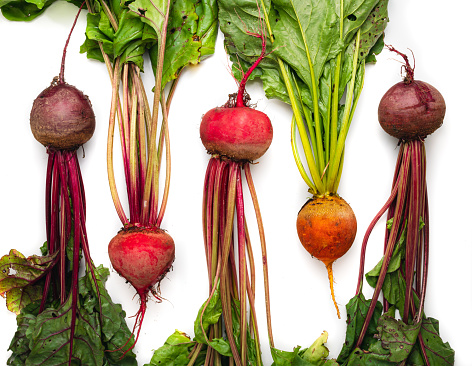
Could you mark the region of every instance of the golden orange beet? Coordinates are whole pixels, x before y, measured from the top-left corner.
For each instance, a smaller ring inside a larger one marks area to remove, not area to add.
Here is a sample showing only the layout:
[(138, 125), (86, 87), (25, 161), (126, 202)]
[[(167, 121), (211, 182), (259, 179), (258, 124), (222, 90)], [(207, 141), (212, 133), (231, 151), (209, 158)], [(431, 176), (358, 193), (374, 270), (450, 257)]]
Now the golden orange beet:
[(312, 198), (304, 205), (298, 214), (297, 221), (297, 230), (300, 241), (306, 250), (312, 255), (324, 263), (327, 269), (329, 278), (332, 297), (340, 318), (340, 313), (334, 297), (332, 263), (346, 253), (352, 245), (356, 235), (357, 229), (357, 223), (356, 218), (352, 209), (346, 201), (337, 195), (324, 195)]

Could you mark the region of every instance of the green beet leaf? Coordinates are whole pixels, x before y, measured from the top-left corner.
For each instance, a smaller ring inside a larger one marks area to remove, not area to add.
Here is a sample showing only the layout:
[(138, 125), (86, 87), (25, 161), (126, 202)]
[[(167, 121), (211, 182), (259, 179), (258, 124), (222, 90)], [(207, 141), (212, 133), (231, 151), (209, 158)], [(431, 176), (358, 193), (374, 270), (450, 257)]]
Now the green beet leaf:
[(30, 353), (30, 349), (29, 344), (30, 340), (27, 335), (30, 326), (34, 324), (36, 320), (36, 317), (39, 311), (39, 307), (37, 303), (32, 303), (22, 309), (20, 314), (17, 317), (17, 330), (10, 344), (9, 349), (12, 353), (7, 362), (7, 365), (11, 365), (16, 366), (25, 365), (26, 360)]
[[(407, 235), (406, 224), (404, 228), (399, 239), (396, 244), (386, 273), (392, 273), (398, 271), (400, 268), (405, 255), (406, 235)], [(370, 286), (375, 288), (383, 263), (383, 257), (373, 269), (366, 274), (366, 279)]]
[[(274, 46), (276, 54), (290, 66), (305, 85), (311, 88), (315, 87), (313, 81), (318, 80), (322, 73), (323, 68), (326, 62), (341, 52), (343, 46), (339, 36), (338, 16), (335, 9), (338, 3), (332, 0), (311, 1), (307, 2), (302, 0), (293, 1), (273, 0), (274, 7), (278, 13), (277, 21), (273, 28), (275, 39)], [(315, 80), (311, 79), (313, 71)]]
[(218, 25), (217, 2), (214, 0), (202, 0), (200, 1), (196, 1), (195, 6), (195, 10), (199, 19), (196, 34), (199, 38), (201, 43), (200, 54), (201, 52), (200, 60), (214, 53), (216, 40), (218, 31)]
[[(70, 295), (68, 300), (62, 305), (57, 308), (47, 308), (42, 313), (37, 316), (36, 321), (31, 327), (31, 334), (30, 345), (31, 351), (26, 361), (25, 365), (56, 365), (67, 364), (69, 359), (71, 336), (72, 300)], [(72, 358), (80, 359), (82, 363), (92, 366), (103, 364), (104, 348), (101, 342), (99, 327), (99, 321), (98, 314), (87, 312), (83, 307), (78, 307), (76, 311), (79, 320), (76, 324), (73, 340)]]
[[(105, 358), (110, 365), (117, 365), (130, 366), (137, 365), (134, 352), (129, 352), (122, 358), (123, 354), (126, 349), (124, 345), (128, 342), (129, 345), (134, 343), (134, 336), (128, 328), (125, 321), (126, 315), (120, 304), (114, 304), (105, 287), (105, 283), (109, 275), (109, 270), (103, 266), (99, 266), (92, 272), (88, 272), (86, 276), (82, 278), (79, 287), (80, 294), (82, 299), (82, 304), (88, 304), (90, 311), (98, 314), (100, 322), (101, 339), (105, 349)], [(96, 279), (96, 286), (92, 274), (93, 273)]]
[(421, 323), (412, 325), (408, 325), (399, 320), (393, 318), (387, 314), (383, 314), (378, 321), (378, 329), (379, 333), (373, 337), (377, 340), (370, 344), (368, 351), (364, 351), (358, 348), (353, 351), (346, 362), (341, 365), (347, 366), (382, 365), (397, 365), (407, 359), (411, 353), (417, 340), (421, 325)]
[[(346, 337), (341, 351), (336, 360), (342, 365), (348, 359), (350, 354), (354, 350), (356, 342), (361, 332), (371, 300), (366, 300), (363, 294), (361, 293), (351, 299), (346, 306), (347, 314), (347, 321)], [(377, 324), (382, 312), (382, 306), (380, 302), (377, 302), (375, 310), (371, 320), (369, 324), (363, 344), (363, 348), (368, 348), (370, 342), (372, 342), (374, 336), (377, 332)]]
[[(166, 341), (164, 345), (154, 352), (151, 362), (143, 366), (186, 366), (189, 362), (189, 357), (192, 347), (196, 344), (186, 334), (176, 330)], [(196, 363), (196, 365), (200, 365), (202, 363)]]
[[(174, 0), (171, 5), (169, 20), (167, 31), (166, 44), (162, 78), (162, 89), (169, 82), (177, 78), (182, 70), (185, 66), (198, 64), (203, 59), (214, 52), (214, 50), (218, 28), (217, 21), (217, 11), (216, 0), (202, 0), (191, 2), (184, 0)], [(154, 72), (155, 72), (159, 46), (160, 45), (154, 44), (150, 51), (150, 56)]]
[(55, 0), (51, 0), (47, 2), (40, 8), (35, 4), (24, 1), (6, 1), (0, 2), (0, 7), (3, 15), (7, 20), (14, 21), (30, 21), (34, 19), (43, 13)]
[(340, 366), (334, 359), (325, 359), (329, 356), (329, 351), (324, 345), (328, 338), (328, 334), (325, 330), (308, 349), (299, 349), (302, 347), (295, 347), (292, 352), (283, 351), (273, 348), (271, 352), (273, 360), (273, 366)]
[(413, 324), (412, 325), (406, 324), (400, 320), (397, 320), (387, 315), (383, 315), (378, 322), (379, 337), (382, 347), (390, 352), (389, 361), (395, 362), (399, 363), (408, 358), (417, 340), (418, 335), (421, 328), (421, 323)]
[[(142, 42), (143, 38), (143, 31), (145, 24), (138, 18), (137, 18), (129, 12), (123, 12), (119, 20), (119, 26), (117, 30), (118, 31), (109, 37), (113, 39), (113, 55), (115, 58), (122, 55), (130, 44), (137, 42)], [(128, 62), (126, 59), (122, 62)]]
[[(0, 0), (0, 8), (4, 17), (11, 21), (30, 21), (41, 15), (50, 5), (57, 0), (31, 0), (27, 1), (21, 0)], [(74, 0), (65, 0), (79, 7), (82, 3), (82, 1)]]
[(56, 255), (46, 256), (38, 256), (34, 255), (27, 258), (22, 254), (13, 248), (9, 254), (0, 258), (0, 295), (6, 297), (7, 308), (18, 315), (22, 309), (29, 304), (42, 298), (42, 284), (37, 283), (50, 269), (55, 262)]
[[(109, 274), (109, 270), (101, 266), (91, 271), (87, 271), (86, 275), (79, 279), (79, 299), (77, 309), (77, 319), (73, 341), (72, 358), (83, 365), (128, 366), (137, 366), (135, 355), (131, 350), (122, 358), (126, 344), (134, 341), (133, 335), (126, 325), (124, 312), (119, 304), (114, 304), (105, 288), (105, 282)], [(17, 318), (18, 328), (10, 344), (11, 355), (7, 365), (36, 365), (51, 366), (68, 364), (69, 359), (71, 336), (71, 318), (73, 310), (71, 306), (71, 295), (64, 304), (46, 303), (46, 309), (38, 315), (40, 301), (36, 301), (23, 308)]]
[[(103, 56), (101, 52), (100, 45), (111, 60), (113, 62), (117, 57), (121, 57), (121, 64), (127, 62), (136, 64), (142, 71), (144, 63), (143, 57), (147, 48), (151, 46), (156, 37), (154, 32), (152, 37), (148, 36), (149, 32), (144, 31), (149, 27), (144, 23), (132, 12), (119, 8), (114, 17), (117, 21), (117, 28), (115, 32), (107, 15), (108, 13), (103, 9), (96, 13), (89, 13), (87, 18), (86, 39), (80, 48), (81, 53), (87, 53), (87, 58), (96, 59), (103, 62)], [(114, 9), (113, 4), (107, 4), (108, 7)]]
[[(222, 307), (219, 286), (213, 294), (200, 308), (196, 319), (194, 323), (195, 341), (202, 344), (209, 345), (219, 352), (220, 354), (228, 357), (232, 356), (231, 349), (227, 340), (219, 338), (208, 339), (207, 334), (210, 326), (216, 324), (220, 320), (222, 313)], [(240, 333), (236, 330), (235, 338)]]
[(208, 339), (206, 334), (210, 326), (217, 323), (221, 316), (222, 312), (222, 309), (219, 286), (215, 291), (213, 295), (200, 307), (197, 317), (194, 324), (195, 340), (199, 343), (207, 344)]
[[(421, 325), (420, 333), (425, 346), (425, 351), (428, 358), (428, 361), (431, 366), (439, 366), (454, 365), (455, 352), (451, 347), (448, 342), (444, 342), (441, 338), (439, 332), (439, 322), (433, 318), (423, 318)], [(425, 366), (426, 364), (419, 345), (417, 342), (413, 351), (408, 359), (408, 365), (415, 366)]]
[(87, 22), (85, 34), (86, 34), (86, 39), (80, 48), (80, 53), (87, 53), (87, 58), (94, 59), (104, 62), (103, 56), (101, 52), (100, 46), (101, 44), (104, 51), (108, 56), (113, 55), (113, 43), (112, 39), (107, 36), (105, 32), (100, 29), (101, 19), (101, 13), (87, 13)]
[(272, 357), (274, 362), (273, 362), (272, 366), (290, 366), (294, 365), (303, 366), (310, 366), (311, 364), (307, 361), (302, 359), (299, 354), (301, 346), (299, 346), (295, 348), (291, 352), (287, 351), (284, 351), (273, 348), (271, 350)]
[[(81, 45), (81, 53), (87, 53), (88, 58), (104, 61), (100, 49), (100, 45), (113, 62), (117, 57), (121, 57), (121, 62), (134, 63), (143, 71), (144, 57), (148, 49), (153, 71), (155, 72), (157, 65), (161, 29), (165, 26), (164, 17), (167, 2), (150, 2), (146, 0), (136, 0), (128, 3), (128, 7), (120, 8), (111, 3), (107, 6), (112, 10), (118, 25), (115, 32), (107, 16), (105, 10), (101, 8), (95, 14), (88, 14), (85, 42)], [(166, 44), (162, 78), (162, 89), (169, 82), (177, 78), (184, 67), (198, 63), (214, 51), (218, 28), (217, 23), (217, 11), (216, 0), (201, 0), (193, 2), (182, 0), (173, 0), (169, 12), (169, 21), (167, 27)]]
[(165, 0), (149, 1), (151, 0), (135, 0), (129, 3), (128, 7), (131, 13), (140, 18), (143, 22), (147, 24), (153, 28), (156, 34), (159, 39), (159, 44), (161, 41), (161, 35), (164, 30), (165, 24), (165, 16), (167, 12), (167, 1)]

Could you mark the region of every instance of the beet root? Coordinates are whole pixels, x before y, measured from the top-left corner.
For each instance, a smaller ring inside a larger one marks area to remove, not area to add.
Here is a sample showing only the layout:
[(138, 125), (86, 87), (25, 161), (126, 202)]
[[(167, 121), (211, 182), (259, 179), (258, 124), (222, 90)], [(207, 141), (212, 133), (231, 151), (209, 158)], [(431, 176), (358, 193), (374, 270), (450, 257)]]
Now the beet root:
[(323, 195), (309, 200), (302, 208), (298, 214), (297, 219), (297, 230), (300, 241), (306, 250), (312, 255), (324, 263), (327, 269), (332, 297), (339, 318), (340, 314), (334, 295), (332, 265), (334, 261), (344, 255), (351, 247), (356, 235), (357, 229), (357, 223), (356, 218), (352, 209), (346, 201), (337, 195)]
[(265, 113), (251, 108), (243, 106), (244, 107), (218, 107), (210, 110), (203, 116), (200, 127), (200, 136), (203, 144), (209, 153), (225, 156), (233, 160), (250, 161), (256, 160), (266, 152), (272, 142), (273, 132), (271, 121)]
[(121, 230), (110, 242), (108, 248), (109, 256), (114, 269), (122, 276), (131, 283), (139, 294), (146, 293), (163, 278), (170, 268), (174, 260), (175, 254), (175, 246), (172, 238), (165, 231), (158, 229), (148, 229), (135, 228)]
[(354, 240), (357, 229), (357, 222), (352, 208), (341, 197), (332, 195), (313, 198), (309, 200), (300, 211), (297, 218), (297, 230), (300, 240), (307, 251), (312, 255), (326, 264), (331, 263), (345, 254), (351, 246)]
[(42, 91), (34, 101), (30, 116), (30, 124), (32, 132), (37, 141), (45, 146), (61, 150), (75, 150), (89, 140), (93, 135), (95, 128), (95, 116), (90, 101), (87, 96), (73, 86), (65, 83), (57, 83), (53, 82), (49, 87)]
[(391, 87), (382, 98), (379, 104), (378, 113), (379, 122), (381, 126), (386, 132), (392, 136), (402, 140), (408, 140), (423, 139), (432, 133), (442, 125), (445, 114), (446, 107), (444, 99), (440, 92), (431, 85), (425, 82), (416, 80), (409, 82), (400, 82)]
[[(133, 332), (137, 329), (137, 332), (135, 340), (124, 353), (125, 354), (134, 347), (138, 339), (146, 309), (149, 291), (160, 301), (161, 299), (153, 286), (159, 283), (170, 269), (175, 257), (175, 247), (173, 239), (165, 231), (155, 228), (144, 228), (132, 226), (134, 227), (122, 229), (110, 242), (108, 248), (109, 255), (113, 268), (123, 277), (133, 285), (139, 297), (140, 305), (139, 309), (135, 316), (136, 317)], [(128, 340), (123, 347), (127, 345), (131, 339), (131, 336)]]

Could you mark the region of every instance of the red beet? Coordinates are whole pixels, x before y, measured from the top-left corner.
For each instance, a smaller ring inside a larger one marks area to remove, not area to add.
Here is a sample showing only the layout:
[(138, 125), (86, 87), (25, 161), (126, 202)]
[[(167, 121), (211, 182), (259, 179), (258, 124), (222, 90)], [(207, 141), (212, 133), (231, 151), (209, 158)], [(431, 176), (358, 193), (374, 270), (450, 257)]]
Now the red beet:
[(257, 159), (265, 153), (271, 144), (273, 136), (273, 131), (271, 121), (265, 113), (254, 109), (249, 106), (250, 97), (246, 92), (245, 87), (251, 73), (255, 69), (265, 56), (265, 52), (266, 46), (264, 37), (253, 33), (252, 35), (262, 40), (262, 47), (261, 54), (258, 58), (242, 77), (237, 93), (230, 95), (229, 99), (223, 107), (218, 107), (210, 110), (203, 117), (200, 126), (200, 135), (202, 142), (209, 154), (226, 157), (234, 161), (252, 161)]
[(389, 89), (382, 98), (379, 105), (378, 116), (380, 124), (387, 133), (399, 139), (406, 140), (423, 139), (428, 135), (432, 133), (442, 125), (445, 114), (446, 105), (444, 99), (439, 91), (428, 83), (416, 80), (409, 82), (399, 82)]
[(74, 150), (89, 140), (93, 135), (95, 128), (95, 118), (90, 101), (87, 96), (73, 86), (63, 82), (56, 83), (54, 80), (51, 85), (40, 93), (38, 97), (34, 101), (30, 116), (30, 124), (32, 132), (37, 141), (47, 147), (64, 150)]
[(170, 269), (175, 257), (175, 247), (173, 239), (164, 231), (155, 227), (151, 228), (134, 227), (122, 229), (110, 242), (108, 248), (109, 257), (113, 267), (119, 274), (132, 284), (139, 296), (140, 300), (140, 307), (136, 315), (135, 324), (133, 330), (138, 329), (135, 341), (125, 352), (125, 354), (134, 347), (138, 339), (143, 320), (144, 315), (146, 311), (146, 305), (149, 292), (151, 292), (156, 299), (161, 300), (158, 292), (155, 288)]
[(241, 107), (219, 107), (212, 109), (205, 114), (200, 125), (200, 136), (203, 144), (209, 153), (225, 156), (233, 160), (254, 161), (263, 155), (269, 147), (272, 141), (273, 131), (270, 120), (266, 114), (260, 111), (247, 107), (243, 106)]
[(132, 284), (140, 296), (145, 295), (160, 281), (169, 270), (174, 260), (175, 250), (175, 246), (172, 238), (164, 231), (160, 229), (149, 229), (134, 228), (121, 230), (110, 242), (108, 249), (110, 259), (114, 269), (122, 276)]
[(444, 99), (439, 91), (431, 85), (425, 82), (419, 81), (414, 79), (414, 67), (411, 66), (406, 55), (396, 50), (390, 46), (386, 46), (392, 51), (402, 56), (405, 62), (403, 66), (406, 75), (403, 81), (396, 84), (389, 89), (382, 98), (379, 104), (378, 112), (378, 116), (381, 127), (390, 135), (401, 140), (421, 140), (432, 133), (442, 125), (445, 114), (446, 105)]

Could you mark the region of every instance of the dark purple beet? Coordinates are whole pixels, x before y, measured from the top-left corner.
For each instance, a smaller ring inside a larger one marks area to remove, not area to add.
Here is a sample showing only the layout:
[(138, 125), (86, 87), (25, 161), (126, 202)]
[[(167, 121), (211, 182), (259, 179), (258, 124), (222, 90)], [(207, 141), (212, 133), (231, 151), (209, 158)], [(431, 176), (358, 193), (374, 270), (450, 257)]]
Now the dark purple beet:
[(30, 116), (30, 124), (32, 132), (37, 141), (47, 147), (63, 150), (75, 150), (86, 142), (92, 137), (95, 127), (95, 116), (90, 102), (87, 96), (75, 87), (64, 82), (57, 83), (53, 82), (49, 87), (42, 91), (34, 101)]
[(401, 140), (407, 140), (422, 139), (432, 133), (442, 125), (445, 114), (446, 105), (444, 99), (439, 91), (428, 83), (416, 80), (399, 82), (389, 89), (382, 98), (379, 105), (378, 116), (381, 127), (389, 134)]

